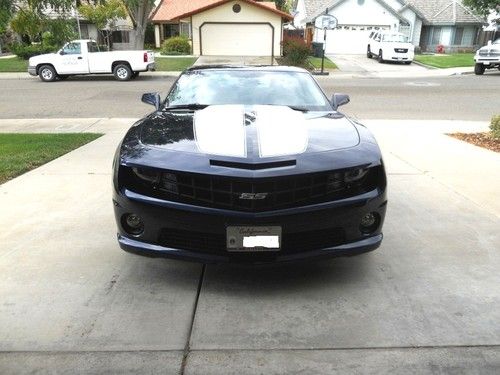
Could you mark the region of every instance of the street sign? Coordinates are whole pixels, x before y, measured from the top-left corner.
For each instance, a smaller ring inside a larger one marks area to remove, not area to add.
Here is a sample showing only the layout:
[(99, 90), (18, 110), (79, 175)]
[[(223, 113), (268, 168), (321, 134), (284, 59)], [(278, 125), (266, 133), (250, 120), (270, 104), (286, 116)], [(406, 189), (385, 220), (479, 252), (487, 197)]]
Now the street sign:
[(319, 29), (323, 29), (330, 30), (334, 29), (337, 27), (338, 21), (334, 16), (327, 14), (326, 14), (318, 16), (315, 20), (315, 27)]

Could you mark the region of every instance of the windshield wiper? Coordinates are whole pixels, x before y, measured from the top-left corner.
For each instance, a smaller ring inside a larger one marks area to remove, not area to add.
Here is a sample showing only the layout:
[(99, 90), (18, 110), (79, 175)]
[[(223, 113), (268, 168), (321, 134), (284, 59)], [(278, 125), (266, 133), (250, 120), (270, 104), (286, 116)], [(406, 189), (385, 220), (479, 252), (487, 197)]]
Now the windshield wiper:
[(166, 107), (163, 109), (168, 111), (171, 110), (178, 110), (176, 109), (185, 110), (196, 110), (203, 109), (209, 106), (208, 104), (190, 103), (191, 104), (186, 104), (174, 105)]

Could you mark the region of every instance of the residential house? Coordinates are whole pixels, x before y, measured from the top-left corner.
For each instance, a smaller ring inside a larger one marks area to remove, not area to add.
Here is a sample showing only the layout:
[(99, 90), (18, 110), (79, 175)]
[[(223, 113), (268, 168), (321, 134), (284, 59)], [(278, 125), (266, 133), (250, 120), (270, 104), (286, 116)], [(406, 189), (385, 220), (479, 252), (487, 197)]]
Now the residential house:
[(297, 0), (294, 4), (295, 26), (306, 28), (306, 41), (324, 42), (324, 30), (314, 29), (314, 21), (316, 17), (327, 12), (335, 16), (338, 20), (338, 25), (335, 30), (327, 31), (326, 53), (351, 54), (360, 54), (366, 52), (368, 34), (374, 30), (389, 30), (403, 33), (408, 36), (409, 41), (424, 51), (435, 51), (438, 45), (443, 45), (446, 51), (452, 51), (460, 49), (472, 49), (476, 47), (478, 35), (485, 21), (462, 4), (461, 0), (392, 0)]
[(164, 40), (177, 35), (185, 35), (191, 42), (193, 55), (212, 55), (229, 56), (233, 55), (252, 56), (276, 56), (281, 54), (281, 44), (283, 32), (283, 23), (294, 19), (291, 15), (277, 9), (273, 1), (259, 2), (251, 0), (162, 0), (152, 14), (151, 20), (155, 26), (155, 45), (159, 48)]

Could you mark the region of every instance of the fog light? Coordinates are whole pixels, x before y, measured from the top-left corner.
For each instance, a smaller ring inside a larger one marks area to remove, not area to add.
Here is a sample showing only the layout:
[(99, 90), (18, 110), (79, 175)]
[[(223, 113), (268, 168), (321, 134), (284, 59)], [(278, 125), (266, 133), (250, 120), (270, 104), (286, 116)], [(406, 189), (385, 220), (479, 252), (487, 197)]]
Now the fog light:
[(362, 233), (368, 234), (373, 232), (378, 228), (380, 220), (380, 216), (375, 212), (371, 212), (366, 214), (362, 217), (360, 224), (360, 229)]
[(144, 229), (144, 224), (140, 216), (139, 216), (135, 214), (127, 214), (123, 217), (125, 220), (122, 219), (122, 223), (125, 230), (129, 233), (133, 235), (138, 235), (142, 233)]

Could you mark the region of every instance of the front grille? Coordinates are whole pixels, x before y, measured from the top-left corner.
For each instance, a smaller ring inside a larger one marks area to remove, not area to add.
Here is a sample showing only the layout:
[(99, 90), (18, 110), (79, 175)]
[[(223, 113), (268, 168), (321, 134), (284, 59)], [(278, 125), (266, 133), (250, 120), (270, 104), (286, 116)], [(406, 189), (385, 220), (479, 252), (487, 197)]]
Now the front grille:
[(240, 211), (256, 212), (302, 206), (351, 197), (372, 190), (376, 187), (381, 175), (380, 167), (368, 168), (361, 168), (268, 178), (241, 178), (171, 171), (148, 168), (134, 168), (122, 167), (125, 178), (127, 188), (138, 193), (162, 199), (200, 206)]
[[(189, 231), (169, 228), (163, 228), (160, 232), (158, 241), (159, 245), (167, 247), (198, 252), (223, 255), (227, 255), (225, 233), (220, 234)], [(282, 247), (278, 254), (289, 254), (314, 250), (336, 246), (345, 242), (345, 231), (341, 228), (330, 228), (318, 230), (288, 233), (284, 230), (282, 236)]]
[(493, 50), (491, 51), (486, 50), (482, 51), (479, 51), (479, 56), (493, 57), (500, 56), (500, 51)]
[(397, 53), (407, 53), (408, 51), (408, 49), (400, 48), (396, 48), (393, 50)]

